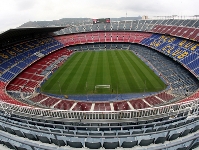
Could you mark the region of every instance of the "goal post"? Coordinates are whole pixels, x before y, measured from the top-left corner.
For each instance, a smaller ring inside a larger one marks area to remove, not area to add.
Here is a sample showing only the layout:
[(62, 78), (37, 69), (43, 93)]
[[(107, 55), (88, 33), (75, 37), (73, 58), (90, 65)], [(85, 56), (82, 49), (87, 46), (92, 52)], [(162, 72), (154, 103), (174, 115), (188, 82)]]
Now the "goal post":
[(95, 85), (95, 91), (96, 89), (105, 88), (110, 89), (110, 85)]

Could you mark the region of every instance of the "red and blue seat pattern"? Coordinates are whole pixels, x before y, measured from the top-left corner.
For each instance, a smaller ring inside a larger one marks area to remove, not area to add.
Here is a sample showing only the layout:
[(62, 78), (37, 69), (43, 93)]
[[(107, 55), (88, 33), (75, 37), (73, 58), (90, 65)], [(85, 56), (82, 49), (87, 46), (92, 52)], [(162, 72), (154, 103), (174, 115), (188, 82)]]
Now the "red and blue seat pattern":
[[(55, 37), (55, 39), (50, 38), (41, 40), (40, 42), (34, 41), (20, 44), (11, 48), (15, 50), (19, 48), (23, 48), (22, 52), (14, 57), (4, 61), (7, 63), (2, 63), (0, 67), (2, 68), (2, 75), (0, 79), (5, 82), (10, 82), (7, 87), (8, 91), (16, 91), (27, 93), (31, 93), (35, 92), (36, 88), (45, 80), (45, 76), (40, 73), (51, 64), (53, 59), (54, 60), (63, 55), (69, 56), (72, 52), (66, 49), (60, 49), (66, 46), (76, 45), (90, 43), (105, 43), (109, 42), (136, 43), (141, 44), (150, 47), (159, 51), (169, 56), (182, 63), (186, 67), (193, 73), (197, 76), (197, 71), (199, 70), (195, 64), (197, 64), (197, 59), (198, 43), (193, 41), (188, 40), (176, 37), (168, 36), (164, 35), (141, 32), (129, 32), (125, 31), (121, 32), (117, 31), (118, 32), (109, 31), (111, 32), (101, 32), (81, 33), (69, 35), (64, 35)], [(99, 102), (101, 103), (80, 102), (76, 102), (72, 100), (66, 100), (70, 102), (65, 105), (65, 100), (48, 96), (42, 99), (37, 98), (37, 96), (32, 98), (31, 100), (42, 105), (47, 107), (67, 110), (90, 111), (94, 110), (95, 111), (112, 111), (137, 109), (141, 109), (158, 105), (170, 100), (174, 98), (173, 96), (165, 92), (163, 92), (156, 95), (147, 97), (143, 99), (137, 99), (128, 101), (108, 103)], [(9, 57), (6, 52), (4, 57), (6, 58)], [(24, 57), (28, 55), (28, 58)]]

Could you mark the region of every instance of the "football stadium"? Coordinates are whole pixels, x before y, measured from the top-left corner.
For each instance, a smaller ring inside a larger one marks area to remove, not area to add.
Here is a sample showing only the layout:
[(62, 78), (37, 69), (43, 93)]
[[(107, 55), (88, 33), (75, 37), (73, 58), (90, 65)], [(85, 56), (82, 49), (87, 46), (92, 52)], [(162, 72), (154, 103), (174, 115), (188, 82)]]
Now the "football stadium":
[(141, 19), (127, 20), (123, 18), (112, 19), (108, 18), (93, 19), (89, 18), (67, 18), (57, 21), (45, 21), (27, 22), (19, 28), (10, 29), (0, 34), (0, 44), (1, 48), (0, 59), (0, 143), (7, 148), (18, 150), (37, 150), (110, 149), (127, 150), (131, 149), (164, 150), (190, 150), (199, 147), (199, 118), (198, 114), (199, 82), (199, 19)]

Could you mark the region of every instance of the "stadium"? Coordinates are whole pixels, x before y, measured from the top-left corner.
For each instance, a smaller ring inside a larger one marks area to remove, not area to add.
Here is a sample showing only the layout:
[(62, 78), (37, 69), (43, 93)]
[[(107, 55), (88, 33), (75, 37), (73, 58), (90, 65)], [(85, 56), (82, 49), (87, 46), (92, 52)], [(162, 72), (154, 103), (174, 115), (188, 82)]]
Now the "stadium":
[(171, 150), (185, 150), (194, 149), (199, 146), (199, 123), (198, 108), (199, 86), (198, 82), (199, 70), (198, 66), (199, 34), (199, 19), (151, 19), (128, 20), (117, 18), (117, 20), (111, 19), (67, 18), (57, 22), (41, 21), (25, 23), (22, 27), (8, 30), (0, 34), (0, 43), (1, 47), (0, 58), (0, 85), (1, 89), (0, 100), (0, 143), (10, 149), (23, 150), (53, 150), (58, 149), (62, 150), (81, 149), (145, 149), (156, 150), (160, 149)]

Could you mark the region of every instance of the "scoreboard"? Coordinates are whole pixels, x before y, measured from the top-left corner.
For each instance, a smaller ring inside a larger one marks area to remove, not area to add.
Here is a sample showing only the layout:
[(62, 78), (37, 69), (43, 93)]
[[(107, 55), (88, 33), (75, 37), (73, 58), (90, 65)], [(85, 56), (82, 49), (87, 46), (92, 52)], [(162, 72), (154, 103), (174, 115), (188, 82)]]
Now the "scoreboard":
[(93, 24), (102, 23), (110, 23), (110, 18), (101, 18), (99, 19), (91, 19), (93, 20)]

